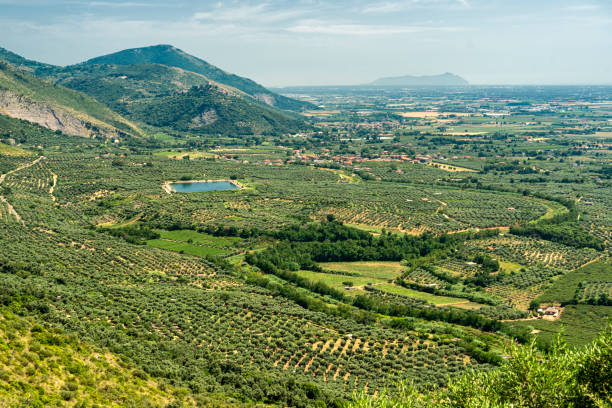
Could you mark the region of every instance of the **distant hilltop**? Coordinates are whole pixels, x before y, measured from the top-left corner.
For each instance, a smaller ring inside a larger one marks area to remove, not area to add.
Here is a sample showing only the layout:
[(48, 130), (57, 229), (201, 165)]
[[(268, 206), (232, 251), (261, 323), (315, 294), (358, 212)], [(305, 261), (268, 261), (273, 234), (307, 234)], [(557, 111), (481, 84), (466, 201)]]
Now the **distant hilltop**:
[(454, 86), (469, 85), (468, 81), (457, 75), (448, 72), (440, 75), (420, 76), (414, 76), (408, 75), (404, 76), (380, 78), (369, 84), (371, 85), (392, 86)]

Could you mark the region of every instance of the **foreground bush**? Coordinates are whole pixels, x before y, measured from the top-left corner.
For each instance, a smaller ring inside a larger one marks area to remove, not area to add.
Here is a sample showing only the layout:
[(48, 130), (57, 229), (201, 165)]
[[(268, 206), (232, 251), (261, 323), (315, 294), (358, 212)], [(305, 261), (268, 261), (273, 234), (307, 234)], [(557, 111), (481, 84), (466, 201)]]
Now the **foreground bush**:
[(354, 408), (521, 408), (565, 408), (612, 407), (612, 324), (597, 339), (583, 349), (571, 350), (558, 338), (549, 353), (543, 354), (537, 350), (534, 342), (527, 346), (513, 345), (509, 351), (510, 358), (500, 369), (488, 372), (473, 372), (449, 383), (447, 389), (423, 393), (408, 382), (401, 383), (396, 391), (392, 393), (386, 392), (377, 398), (364, 395), (357, 396), (350, 406)]

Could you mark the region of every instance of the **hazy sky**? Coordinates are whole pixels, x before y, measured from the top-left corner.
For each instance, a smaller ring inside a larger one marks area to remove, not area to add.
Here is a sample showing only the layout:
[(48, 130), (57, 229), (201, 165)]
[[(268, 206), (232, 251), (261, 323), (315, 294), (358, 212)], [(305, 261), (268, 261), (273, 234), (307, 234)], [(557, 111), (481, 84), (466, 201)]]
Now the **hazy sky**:
[(458, 74), (475, 84), (612, 84), (612, 0), (445, 0), (333, 1), (311, 0), (225, 1), (178, 1), (0, 0), (0, 46), (32, 59), (55, 64), (66, 65), (122, 49), (163, 43), (174, 45), (228, 71), (249, 77), (267, 86), (349, 84), (366, 83), (383, 76), (435, 74), (449, 71)]

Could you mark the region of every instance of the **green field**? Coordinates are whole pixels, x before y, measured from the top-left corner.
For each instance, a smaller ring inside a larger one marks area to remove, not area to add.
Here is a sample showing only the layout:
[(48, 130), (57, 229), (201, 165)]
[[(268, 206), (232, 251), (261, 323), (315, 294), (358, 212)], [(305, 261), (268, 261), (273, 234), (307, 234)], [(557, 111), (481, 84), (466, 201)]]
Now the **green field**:
[(166, 157), (172, 159), (184, 159), (187, 157), (191, 159), (210, 158), (215, 156), (215, 154), (209, 152), (191, 151), (158, 151), (153, 154), (157, 156)]
[(359, 274), (361, 277), (374, 279), (378, 281), (384, 281), (391, 280), (400, 275), (406, 268), (397, 262), (373, 262), (363, 261), (361, 262), (324, 262), (320, 264), (322, 268), (329, 270)]
[(324, 262), (319, 265), (326, 270), (344, 272), (355, 275), (344, 275), (300, 270), (298, 274), (311, 280), (324, 282), (332, 287), (343, 291), (349, 295), (361, 294), (365, 293), (364, 286), (371, 286), (382, 291), (399, 295), (411, 297), (424, 300), (436, 305), (445, 305), (457, 303), (469, 303), (465, 299), (434, 295), (432, 294), (411, 289), (396, 285), (390, 282), (401, 274), (406, 268), (397, 262)]
[(366, 293), (362, 288), (370, 283), (378, 282), (375, 279), (358, 276), (350, 276), (335, 274), (330, 274), (304, 270), (299, 270), (297, 274), (314, 282), (320, 281), (334, 288), (342, 291), (348, 295), (353, 295)]
[(147, 240), (147, 245), (158, 248), (202, 257), (224, 255), (230, 252), (226, 250), (212, 247), (191, 244), (184, 242), (179, 242), (162, 239)]
[(173, 230), (175, 231), (158, 230), (161, 239), (176, 241), (183, 241), (191, 243), (225, 247), (231, 247), (243, 240), (238, 237), (225, 237), (215, 236), (190, 230)]
[(392, 293), (424, 300), (438, 306), (456, 304), (465, 304), (470, 303), (464, 299), (444, 296), (440, 296), (427, 293), (387, 283), (384, 283), (376, 287), (376, 288), (386, 292)]
[(147, 245), (176, 252), (188, 254), (202, 257), (213, 256), (223, 256), (237, 251), (235, 246), (243, 240), (238, 237), (219, 237), (191, 230), (174, 230), (170, 231), (164, 230), (157, 230), (161, 238), (146, 241)]
[(26, 156), (31, 156), (33, 153), (15, 146), (8, 145), (3, 143), (0, 143), (0, 155), (11, 156), (23, 157)]

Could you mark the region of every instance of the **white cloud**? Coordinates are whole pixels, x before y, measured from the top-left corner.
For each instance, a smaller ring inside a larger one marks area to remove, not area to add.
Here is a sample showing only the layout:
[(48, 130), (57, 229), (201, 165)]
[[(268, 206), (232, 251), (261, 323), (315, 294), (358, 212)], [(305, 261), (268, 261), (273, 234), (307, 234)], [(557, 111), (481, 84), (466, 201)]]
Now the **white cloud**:
[(439, 27), (417, 26), (391, 26), (379, 25), (357, 24), (336, 24), (328, 22), (314, 21), (302, 22), (296, 25), (287, 28), (287, 31), (298, 33), (315, 34), (338, 35), (366, 36), (381, 35), (391, 35), (416, 33), (430, 31), (459, 31), (464, 29), (460, 27), (449, 27), (443, 26)]
[(267, 8), (267, 4), (259, 4), (261, 5), (252, 6), (248, 5), (231, 8), (218, 7), (210, 11), (194, 13), (194, 19), (199, 20), (238, 21), (240, 21), (251, 18), (254, 16), (259, 15)]
[(202, 12), (198, 12), (193, 15), (193, 19), (198, 20), (235, 22), (266, 23), (280, 22), (294, 19), (308, 13), (312, 9), (306, 8), (281, 9), (271, 7), (269, 3), (264, 3), (257, 5), (249, 5), (234, 7), (225, 7), (219, 3), (216, 7), (210, 10)]
[(578, 4), (580, 5), (575, 5), (567, 6), (565, 9), (569, 11), (589, 11), (598, 10), (602, 7), (596, 4)]
[(405, 1), (385, 2), (378, 2), (369, 4), (360, 11), (365, 14), (387, 14), (405, 11), (411, 8), (418, 7), (435, 7), (442, 8), (455, 6), (459, 5), (463, 7), (470, 7), (468, 0), (403, 0)]
[(94, 1), (87, 3), (83, 3), (92, 7), (154, 7), (167, 6), (165, 5), (153, 5), (149, 3), (127, 2), (123, 2), (115, 3), (117, 2), (99, 1)]
[(362, 11), (362, 12), (366, 14), (389, 13), (393, 12), (402, 11), (405, 7), (405, 3), (379, 3), (366, 6)]

